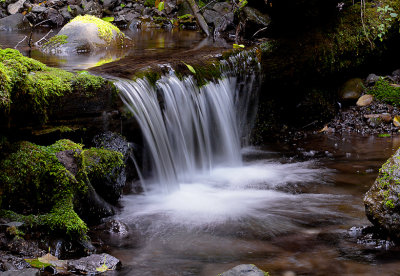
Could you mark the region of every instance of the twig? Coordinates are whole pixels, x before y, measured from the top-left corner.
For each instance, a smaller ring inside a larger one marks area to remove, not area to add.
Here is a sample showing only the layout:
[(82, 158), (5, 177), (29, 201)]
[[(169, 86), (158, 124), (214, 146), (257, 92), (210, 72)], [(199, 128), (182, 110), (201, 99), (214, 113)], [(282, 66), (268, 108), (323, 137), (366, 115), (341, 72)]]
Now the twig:
[(36, 46), (39, 46), (39, 44), (42, 40), (46, 39), (46, 38), (49, 34), (53, 32), (53, 29), (51, 29), (48, 33), (39, 40), (33, 44)]
[(22, 40), (18, 42), (14, 48), (15, 50), (19, 45), (19, 44), (23, 42), (23, 40), (24, 42), (27, 37), (26, 35)]
[(213, 3), (217, 2), (219, 0), (214, 0), (210, 2), (206, 4), (206, 5), (199, 9), (200, 12), (208, 6)]
[(32, 47), (32, 37), (34, 28), (35, 28), (40, 25), (48, 21), (50, 21), (50, 19), (49, 19), (42, 21), (34, 25), (31, 24), (31, 31), (29, 36), (28, 45), (31, 49)]
[(268, 26), (265, 27), (260, 29), (256, 32), (254, 33), (252, 37), (254, 37), (259, 33), (268, 29)]

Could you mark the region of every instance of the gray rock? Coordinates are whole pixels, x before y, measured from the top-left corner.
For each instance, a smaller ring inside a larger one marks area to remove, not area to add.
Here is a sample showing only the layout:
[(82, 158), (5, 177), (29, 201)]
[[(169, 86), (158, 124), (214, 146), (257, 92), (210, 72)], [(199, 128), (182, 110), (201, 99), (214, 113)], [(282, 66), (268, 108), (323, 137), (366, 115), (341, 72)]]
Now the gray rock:
[(118, 0), (103, 0), (103, 7), (107, 9), (111, 9), (112, 8), (117, 4)]
[[(109, 36), (100, 36), (96, 21), (90, 22), (82, 21), (74, 21), (67, 24), (61, 29), (57, 35), (61, 35), (66, 36), (66, 43), (62, 44), (58, 43), (48, 44), (42, 47), (41, 50), (48, 53), (66, 54), (88, 52), (95, 52), (99, 50), (104, 50), (104, 48), (120, 47), (124, 41), (124, 37), (122, 33), (112, 29), (112, 34)], [(99, 19), (92, 19), (95, 20), (100, 20), (102, 25), (111, 23), (104, 22)]]
[(60, 26), (64, 25), (65, 20), (63, 16), (55, 9), (53, 8), (49, 8), (44, 12), (45, 18), (47, 21), (48, 19), (48, 23), (53, 26)]
[(36, 13), (41, 13), (47, 10), (47, 8), (43, 6), (35, 4), (34, 4), (32, 8), (31, 12)]
[(29, 24), (24, 19), (24, 15), (17, 13), (18, 14), (11, 15), (0, 19), (0, 30), (5, 30), (9, 31), (16, 30), (20, 30), (29, 28)]
[(64, 6), (64, 1), (62, 0), (51, 0), (47, 1), (47, 6), (50, 7), (60, 7)]
[(203, 14), (204, 19), (205, 19), (208, 24), (213, 24), (216, 19), (217, 18), (221, 15), (217, 12), (211, 9), (206, 9)]
[(374, 74), (369, 74), (366, 79), (365, 81), (366, 85), (370, 86), (375, 84), (380, 78), (380, 77)]
[(84, 14), (93, 15), (100, 18), (102, 17), (103, 9), (101, 6), (101, 5), (94, 1), (90, 1), (85, 3), (85, 1), (83, 1), (84, 10)]
[(227, 2), (217, 2), (212, 8), (220, 14), (225, 14), (229, 12), (231, 12), (232, 8), (231, 4), (230, 4)]
[(73, 17), (71, 13), (69, 12), (67, 7), (62, 7), (64, 8), (60, 9), (60, 13), (64, 18), (67, 21), (71, 20)]
[(12, 270), (6, 271), (1, 273), (2, 276), (39, 276), (40, 274), (39, 270), (34, 268), (26, 268), (28, 269), (16, 270)]
[(8, 5), (7, 10), (9, 14), (13, 15), (19, 12), (23, 9), (23, 6), (26, 1), (27, 0), (18, 0), (18, 1), (12, 4)]
[(383, 230), (395, 239), (400, 239), (400, 200), (399, 202), (400, 187), (399, 183), (400, 179), (400, 149), (398, 149), (394, 155), (388, 159), (388, 160), (381, 168), (378, 176), (371, 188), (369, 189), (364, 198), (365, 209), (368, 219), (376, 226)]
[(393, 71), (392, 75), (393, 79), (397, 82), (400, 82), (400, 69), (396, 69), (398, 70)]
[(340, 98), (345, 101), (356, 101), (361, 95), (364, 89), (363, 81), (359, 78), (354, 78), (345, 82), (341, 88), (340, 87), (339, 94)]
[(108, 270), (118, 270), (121, 266), (121, 261), (116, 258), (108, 254), (94, 254), (90, 256), (79, 259), (78, 260), (68, 261), (68, 270), (75, 273), (79, 273), (88, 274), (93, 273), (97, 274), (99, 272), (95, 269), (101, 267), (104, 265), (106, 266)]
[(243, 264), (235, 267), (219, 275), (222, 276), (264, 276), (266, 275), (264, 271), (261, 270), (254, 265), (250, 264)]
[[(71, 12), (69, 12), (72, 16), (73, 17), (75, 17), (79, 15), (83, 15), (84, 14), (84, 10), (78, 5), (70, 5), (70, 8)], [(69, 8), (65, 7), (67, 10), (68, 11), (68, 9)]]
[(246, 24), (250, 23), (261, 27), (265, 27), (269, 26), (271, 22), (271, 18), (267, 15), (262, 13), (258, 10), (254, 8), (250, 7), (244, 7), (243, 10), (244, 13), (247, 21)]

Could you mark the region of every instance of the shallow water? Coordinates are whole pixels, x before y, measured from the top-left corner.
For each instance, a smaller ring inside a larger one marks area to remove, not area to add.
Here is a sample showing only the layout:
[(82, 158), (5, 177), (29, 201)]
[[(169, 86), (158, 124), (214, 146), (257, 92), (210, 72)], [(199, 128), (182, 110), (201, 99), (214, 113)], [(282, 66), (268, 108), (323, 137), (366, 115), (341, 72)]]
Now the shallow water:
[[(231, 44), (227, 45), (225, 41), (221, 40), (217, 42), (203, 37), (201, 33), (195, 31), (174, 29), (170, 30), (156, 29), (149, 29), (133, 31), (129, 29), (123, 31), (132, 41), (132, 45), (121, 49), (107, 50), (105, 49), (96, 53), (85, 53), (73, 55), (56, 55), (44, 54), (35, 48), (30, 49), (27, 43), (28, 39), (22, 40), (30, 35), (30, 30), (12, 31), (0, 31), (0, 48), (15, 48), (25, 55), (38, 60), (48, 65), (69, 70), (82, 70), (97, 66), (126, 57), (132, 58), (146, 56), (156, 56), (160, 54), (176, 53), (176, 52), (195, 49), (209, 46), (225, 48), (225, 47), (232, 48)], [(36, 42), (42, 38), (48, 33), (49, 29), (38, 29), (33, 32), (32, 43)], [(48, 39), (57, 34), (58, 29), (54, 29), (46, 38)]]
[(115, 238), (111, 243), (110, 253), (121, 259), (125, 267), (117, 275), (216, 275), (240, 263), (253, 263), (275, 275), (282, 275), (289, 270), (299, 275), (397, 275), (400, 265), (398, 249), (392, 248), (388, 250), (359, 244), (348, 230), (353, 226), (369, 225), (362, 202), (363, 195), (372, 184), (381, 165), (400, 144), (400, 138), (348, 137), (318, 135), (304, 139), (299, 143), (284, 146), (274, 145), (263, 148), (245, 148), (242, 153), (245, 161), (242, 167), (217, 167), (208, 174), (193, 175), (189, 182), (180, 183), (180, 190), (168, 195), (152, 192), (145, 195), (131, 195), (123, 198), (124, 209), (118, 217), (130, 227), (130, 238), (122, 239)]

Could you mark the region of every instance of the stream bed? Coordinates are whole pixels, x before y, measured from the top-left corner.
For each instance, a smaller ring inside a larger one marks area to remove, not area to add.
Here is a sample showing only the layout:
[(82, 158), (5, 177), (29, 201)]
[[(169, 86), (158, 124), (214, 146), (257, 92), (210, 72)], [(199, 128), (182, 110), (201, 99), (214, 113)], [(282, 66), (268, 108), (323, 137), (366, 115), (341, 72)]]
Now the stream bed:
[(131, 195), (123, 198), (124, 209), (118, 218), (128, 225), (130, 230), (129, 239), (111, 238), (110, 253), (120, 259), (124, 265), (118, 275), (198, 275), (207, 276), (216, 275), (241, 263), (252, 263), (275, 275), (397, 275), (400, 264), (399, 248), (385, 246), (371, 241), (363, 244), (357, 241), (357, 230), (349, 230), (354, 226), (370, 225), (364, 213), (363, 196), (375, 180), (380, 166), (400, 145), (400, 137), (388, 138), (324, 135), (313, 135), (298, 142), (282, 145), (272, 145), (260, 148), (244, 148), (242, 152), (244, 160), (243, 165), (238, 167), (221, 167), (213, 169), (209, 174), (194, 175), (189, 183), (180, 183), (180, 190), (166, 196), (150, 192), (146, 195)]

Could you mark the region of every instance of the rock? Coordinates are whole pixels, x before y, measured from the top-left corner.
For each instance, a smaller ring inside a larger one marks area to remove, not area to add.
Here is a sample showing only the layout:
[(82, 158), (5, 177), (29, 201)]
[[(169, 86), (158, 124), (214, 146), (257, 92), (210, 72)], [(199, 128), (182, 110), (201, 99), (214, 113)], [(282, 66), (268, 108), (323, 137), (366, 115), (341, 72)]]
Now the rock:
[(247, 6), (243, 8), (243, 13), (245, 17), (245, 37), (253, 37), (256, 32), (260, 31), (259, 34), (262, 34), (261, 29), (266, 28), (270, 25), (271, 21), (271, 18), (267, 15), (262, 13), (258, 10), (254, 8)]
[(88, 52), (94, 52), (98, 50), (104, 50), (104, 48), (121, 47), (124, 43), (125, 36), (119, 29), (110, 23), (93, 16), (87, 15), (83, 16), (78, 16), (63, 27), (57, 35), (41, 48), (41, 51), (62, 54)]
[(365, 209), (368, 219), (377, 227), (385, 231), (390, 236), (396, 239), (400, 239), (400, 200), (399, 202), (400, 186), (398, 183), (400, 182), (400, 149), (398, 149), (394, 155), (388, 159), (386, 163), (381, 168), (378, 176), (371, 188), (369, 189), (364, 198)]
[(396, 82), (400, 82), (400, 69), (398, 69), (392, 72), (392, 77)]
[(30, 27), (29, 26), (28, 22), (24, 21), (24, 15), (17, 13), (18, 14), (11, 15), (0, 19), (0, 31), (8, 30), (7, 31), (26, 29)]
[(13, 255), (11, 255), (5, 254), (7, 255), (0, 254), (0, 267), (3, 267), (6, 271), (11, 270), (19, 270), (19, 271), (24, 269), (29, 268), (29, 264), (21, 257), (17, 257)]
[(45, 20), (48, 20), (48, 23), (53, 26), (62, 26), (64, 23), (64, 18), (57, 10), (53, 8), (49, 8), (44, 12), (45, 18)]
[(16, 270), (11, 270), (4, 272), (1, 273), (2, 276), (39, 276), (40, 274), (40, 273), (39, 269), (31, 268), (26, 268), (28, 269)]
[(231, 8), (232, 8), (231, 4), (227, 2), (217, 2), (212, 8), (220, 14), (225, 14), (229, 12), (231, 12)]
[(68, 7), (64, 7), (60, 9), (60, 13), (64, 18), (67, 21), (71, 20), (73, 17), (73, 15), (69, 12)]
[(47, 5), (50, 7), (63, 7), (64, 5), (64, 1), (62, 0), (49, 0), (48, 2), (47, 0)]
[(35, 4), (34, 4), (31, 10), (31, 12), (36, 13), (41, 13), (47, 10), (47, 8), (43, 6)]
[(250, 264), (243, 264), (235, 267), (221, 274), (218, 275), (223, 276), (265, 276), (269, 274), (261, 270), (254, 265)]
[(362, 96), (357, 100), (356, 105), (361, 107), (370, 105), (373, 102), (374, 98), (372, 95), (367, 94)]
[(384, 113), (380, 114), (368, 114), (364, 115), (364, 118), (371, 119), (379, 119), (384, 122), (388, 123), (388, 122), (392, 121), (392, 116), (388, 113)]
[(366, 85), (371, 86), (375, 84), (380, 78), (380, 77), (374, 74), (369, 74), (366, 79), (365, 81)]
[(103, 7), (107, 9), (111, 9), (116, 5), (118, 1), (116, 0), (103, 0)]
[(8, 5), (7, 10), (10, 15), (13, 15), (19, 12), (23, 9), (23, 6), (26, 1), (27, 0), (18, 0), (18, 1), (12, 4)]
[(72, 18), (78, 16), (78, 15), (82, 15), (84, 14), (84, 10), (78, 5), (70, 5), (70, 12), (68, 9), (68, 7), (65, 7), (67, 11), (68, 12), (72, 15)]
[(118, 259), (108, 254), (102, 253), (104, 254), (94, 254), (90, 256), (68, 262), (68, 270), (75, 273), (86, 274), (96, 274), (99, 272), (95, 269), (103, 267), (109, 270), (115, 270), (120, 269), (122, 263)]
[(210, 9), (206, 9), (204, 13), (203, 14), (204, 18), (208, 24), (213, 24), (216, 19), (217, 18), (221, 15), (219, 13), (215, 11)]
[(347, 101), (354, 101), (358, 99), (361, 95), (364, 89), (363, 82), (361, 79), (357, 78), (353, 78), (345, 82), (339, 91), (339, 95), (342, 100)]
[(100, 18), (102, 17), (103, 9), (100, 4), (99, 4), (95, 1), (88, 1), (90, 2), (83, 1), (84, 10), (84, 14), (96, 16), (96, 17)]

